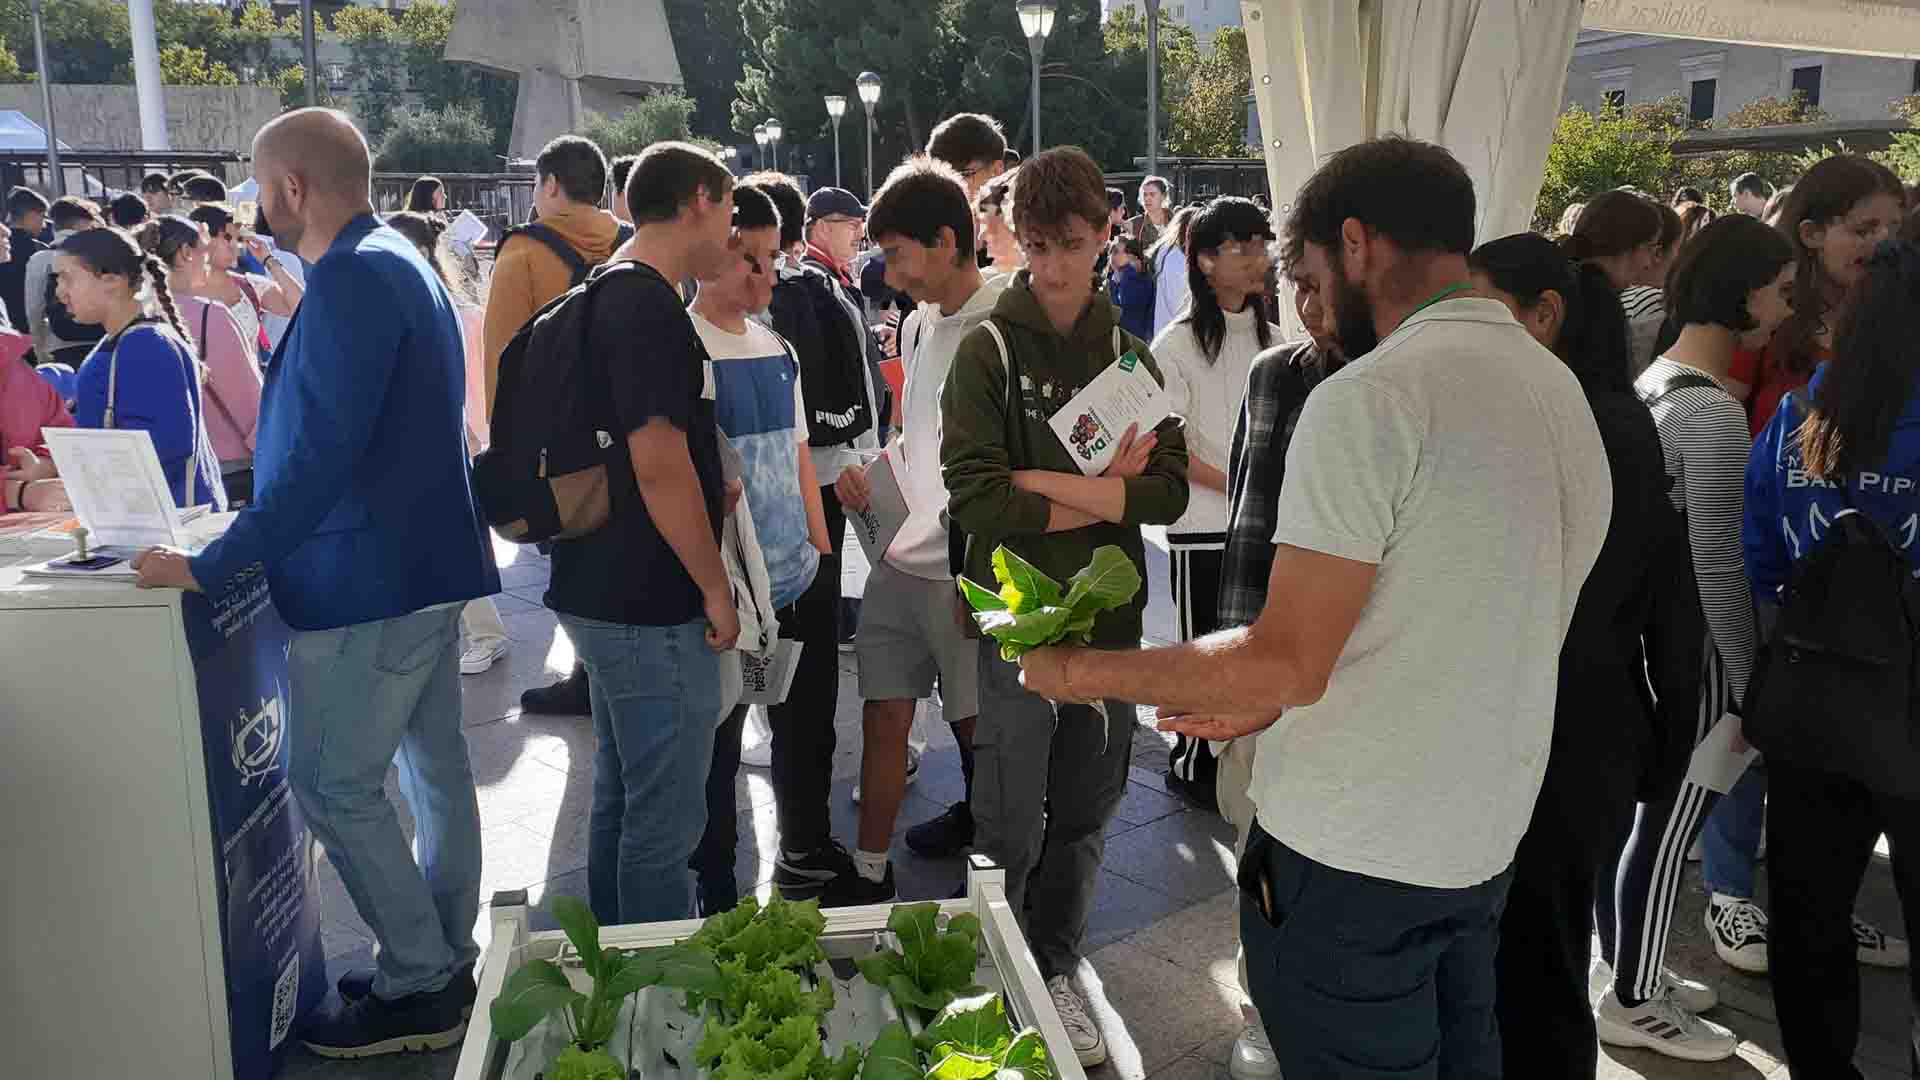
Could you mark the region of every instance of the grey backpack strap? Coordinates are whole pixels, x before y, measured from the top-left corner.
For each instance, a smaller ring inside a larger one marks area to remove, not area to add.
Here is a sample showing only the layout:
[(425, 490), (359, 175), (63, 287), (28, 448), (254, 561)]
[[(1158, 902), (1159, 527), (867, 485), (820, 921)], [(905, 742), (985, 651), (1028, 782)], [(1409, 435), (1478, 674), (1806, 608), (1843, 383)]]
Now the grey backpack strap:
[(1003, 372), (1007, 378), (1007, 392), (1005, 402), (1007, 413), (1012, 415), (1013, 389), (1008, 346), (1002, 332), (992, 318), (988, 318), (981, 324), (988, 332), (996, 344)]

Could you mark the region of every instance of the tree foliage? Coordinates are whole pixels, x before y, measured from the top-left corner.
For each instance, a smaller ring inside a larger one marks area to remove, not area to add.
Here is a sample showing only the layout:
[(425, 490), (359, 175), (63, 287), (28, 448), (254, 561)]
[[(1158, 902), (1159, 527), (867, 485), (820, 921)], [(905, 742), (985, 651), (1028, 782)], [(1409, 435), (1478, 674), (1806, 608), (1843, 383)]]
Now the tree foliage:
[(1170, 100), (1166, 146), (1173, 155), (1200, 157), (1239, 157), (1254, 156), (1246, 142), (1246, 99), (1251, 90), (1251, 66), (1245, 31), (1238, 27), (1225, 27), (1217, 32), (1210, 49), (1194, 58), (1191, 68), (1184, 72), (1185, 83)]
[(1645, 116), (1629, 110), (1607, 109), (1595, 114), (1575, 105), (1558, 118), (1534, 215), (1535, 229), (1550, 231), (1570, 203), (1583, 202), (1598, 193), (1629, 185), (1650, 192), (1661, 192), (1672, 169), (1672, 130), (1657, 127)]
[(0, 84), (12, 84), (32, 81), (22, 70), (17, 56), (4, 41), (0, 41)]
[(694, 100), (681, 92), (668, 90), (648, 95), (620, 114), (610, 117), (590, 113), (580, 133), (596, 143), (609, 158), (639, 152), (651, 143), (666, 140), (686, 140), (692, 137), (689, 121), (696, 108)]
[(499, 168), (493, 149), (493, 133), (475, 109), (458, 105), (439, 110), (401, 108), (394, 113), (375, 155), (375, 170), (386, 172), (416, 173), (493, 172)]
[(688, 95), (697, 106), (689, 123), (693, 133), (717, 140), (733, 141), (732, 105), (742, 73), (745, 50), (739, 0), (665, 0), (665, 14)]
[(224, 63), (209, 60), (205, 49), (175, 43), (162, 48), (159, 53), (159, 62), (163, 84), (178, 86), (238, 86), (240, 79)]

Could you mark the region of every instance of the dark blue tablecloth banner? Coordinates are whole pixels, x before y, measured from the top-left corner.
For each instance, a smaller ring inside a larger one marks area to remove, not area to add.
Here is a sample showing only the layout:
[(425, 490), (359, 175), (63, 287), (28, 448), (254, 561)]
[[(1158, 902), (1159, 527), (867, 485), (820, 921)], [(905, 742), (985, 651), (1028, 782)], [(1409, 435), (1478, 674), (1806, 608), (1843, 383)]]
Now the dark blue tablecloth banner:
[(286, 651), (290, 633), (271, 604), (263, 576), (217, 602), (189, 592), (183, 599), (185, 629), (196, 673), (224, 940), (225, 967), (234, 1080), (269, 1080), (293, 1045), (299, 1021), (325, 997), (326, 973), (319, 932), (320, 912), (308, 832), (288, 780), (288, 701)]

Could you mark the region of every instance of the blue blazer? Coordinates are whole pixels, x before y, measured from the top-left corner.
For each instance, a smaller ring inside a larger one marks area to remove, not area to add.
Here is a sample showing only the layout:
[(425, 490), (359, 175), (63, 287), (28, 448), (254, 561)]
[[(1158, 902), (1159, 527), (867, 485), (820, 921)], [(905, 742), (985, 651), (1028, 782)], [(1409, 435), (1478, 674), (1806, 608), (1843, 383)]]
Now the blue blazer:
[(266, 372), (257, 431), (254, 498), (223, 536), (191, 561), (195, 578), (210, 595), (230, 589), (256, 564), (264, 566), (272, 597), (287, 625), (300, 630), (328, 629), (390, 618), (442, 603), (459, 602), (500, 591), (491, 544), (472, 495), (462, 413), (465, 383), (464, 338), (452, 298), (412, 243), (368, 213), (349, 223), (307, 275), (305, 296)]

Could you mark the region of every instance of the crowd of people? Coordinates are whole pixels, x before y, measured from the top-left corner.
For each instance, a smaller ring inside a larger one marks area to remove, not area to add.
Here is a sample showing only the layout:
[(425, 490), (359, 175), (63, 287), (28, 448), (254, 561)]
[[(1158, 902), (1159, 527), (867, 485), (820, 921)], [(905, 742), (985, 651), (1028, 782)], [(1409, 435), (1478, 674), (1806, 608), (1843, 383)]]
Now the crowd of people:
[[(1108, 825), (1125, 789), (1137, 705), (1158, 707), (1174, 789), (1223, 814), (1237, 830), (1245, 1023), (1230, 1062), (1234, 1077), (1593, 1076), (1600, 1042), (1708, 1062), (1735, 1052), (1711, 986), (1673, 973), (1664, 960), (1684, 864), (1697, 840), (1715, 953), (1736, 970), (1771, 974), (1788, 1063), (1808, 1076), (1854, 1076), (1859, 964), (1909, 967), (1906, 944), (1850, 912), (1876, 838), (1888, 834), (1903, 896), (1920, 888), (1900, 851), (1917, 804), (1798, 748), (1709, 781), (1702, 761), (1743, 752), (1776, 621), (1813, 587), (1802, 566), (1849, 512), (1873, 520), (1903, 558), (1914, 537), (1920, 235), (1897, 177), (1865, 157), (1829, 157), (1783, 193), (1743, 176), (1717, 217), (1697, 193), (1595, 192), (1553, 237), (1525, 233), (1475, 245), (1472, 181), (1444, 149), (1391, 137), (1334, 154), (1277, 219), (1264, 202), (1227, 196), (1176, 209), (1166, 179), (1142, 181), (1139, 215), (1077, 147), (1015, 156), (991, 117), (951, 116), (871, 199), (767, 171), (737, 178), (708, 150), (672, 141), (611, 162), (586, 138), (556, 138), (535, 161), (535, 220), (505, 232), (484, 285), (446, 248), (446, 188), (423, 177), (399, 213), (373, 213), (366, 141), (341, 113), (309, 108), (273, 121), (255, 139), (258, 211), (245, 223), (213, 176), (154, 176), (108, 208), (15, 190), (0, 237), (0, 293), (24, 362), (0, 362), (5, 510), (65, 508), (39, 429), (61, 424), (148, 429), (178, 503), (239, 509), (226, 534), (196, 554), (155, 548), (136, 560), (142, 585), (223, 592), (263, 571), (288, 626), (290, 783), (378, 945), (377, 967), (347, 973), (300, 1037), (315, 1053), (347, 1058), (454, 1044), (474, 1000), (481, 829), (460, 718), (459, 680), (506, 654), (492, 546), (497, 473), (563, 370), (599, 438), (600, 517), (553, 540), (547, 596), (579, 663), (523, 707), (591, 716), (595, 740), (587, 890), (603, 924), (681, 919), (737, 904), (735, 786), (746, 723), (740, 656), (795, 655), (791, 688), (768, 712), (781, 893), (838, 907), (897, 898), (889, 852), (916, 762), (915, 706), (937, 700), (959, 748), (965, 795), (903, 838), (926, 855), (977, 850), (1006, 869), (1010, 899), (1079, 1061), (1104, 1061), (1106, 1042), (1075, 984)], [(1140, 650), (1145, 595), (1095, 620), (1088, 649), (1041, 648), (1012, 663), (974, 630), (954, 579), (991, 580), (1001, 546), (1061, 582), (1113, 545), (1146, 577), (1146, 526), (1165, 526), (1180, 646)], [(1123, 434), (1111, 465), (1086, 476), (1048, 421), (1102, 372), (1130, 355), (1165, 389), (1171, 416)], [(908, 508), (853, 617), (840, 597), (847, 515), (870, 509), (876, 468), (888, 469)], [(857, 834), (835, 837), (829, 812), (841, 646), (850, 633), (863, 709)], [(417, 821), (412, 851), (381, 785), (391, 764)], [(1849, 737), (1837, 717), (1809, 717), (1796, 748)], [(1591, 933), (1608, 989), (1589, 1006)], [(1764, 840), (1772, 920), (1755, 899)], [(1285, 341), (1283, 298), (1306, 337)]]

